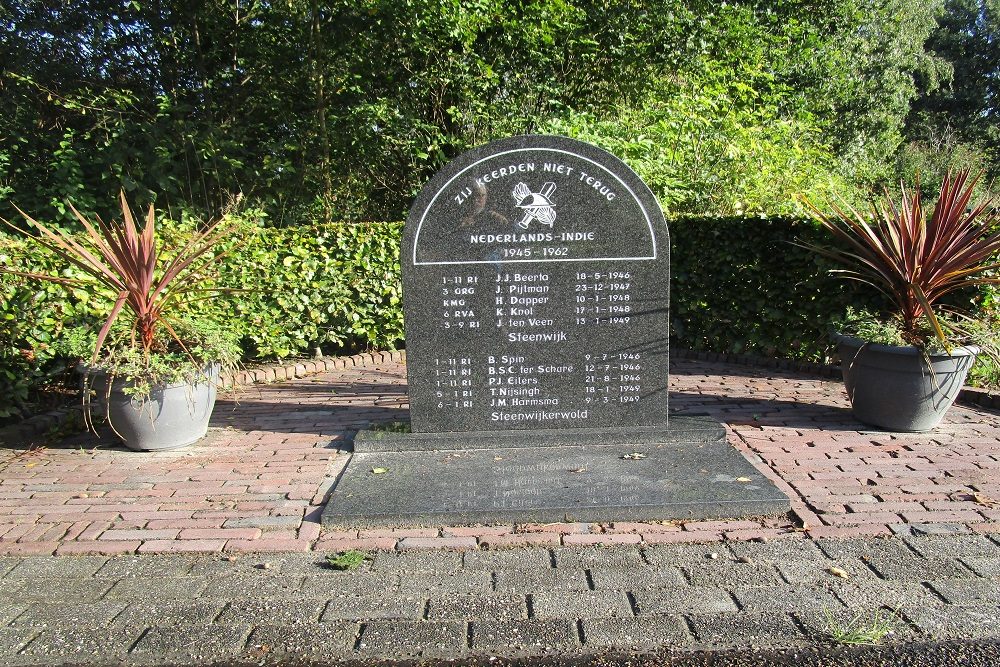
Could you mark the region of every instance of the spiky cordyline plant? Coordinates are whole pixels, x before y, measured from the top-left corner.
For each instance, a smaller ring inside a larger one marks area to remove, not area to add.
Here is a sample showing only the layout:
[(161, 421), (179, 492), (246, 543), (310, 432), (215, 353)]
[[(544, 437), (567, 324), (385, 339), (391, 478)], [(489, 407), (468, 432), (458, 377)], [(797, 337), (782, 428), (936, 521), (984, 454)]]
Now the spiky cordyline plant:
[(902, 183), (899, 201), (886, 189), (881, 204), (872, 203), (870, 219), (849, 205), (831, 207), (834, 215), (828, 215), (807, 201), (813, 217), (844, 244), (844, 249), (809, 246), (815, 251), (848, 268), (835, 273), (873, 286), (891, 299), (901, 323), (901, 334), (908, 343), (922, 348), (927, 346), (925, 320), (942, 344), (949, 345), (939, 318), (941, 300), (949, 294), (979, 285), (1000, 283), (1000, 278), (988, 275), (999, 267), (996, 256), (1000, 248), (1000, 211), (994, 207), (994, 197), (988, 197), (970, 206), (979, 176), (971, 176), (969, 169), (953, 174), (949, 171), (943, 179), (939, 198), (928, 221), (918, 188), (911, 192)]
[[(109, 332), (124, 310), (131, 315), (131, 335), (133, 342), (148, 358), (161, 326), (185, 350), (184, 342), (170, 323), (171, 310), (178, 302), (195, 294), (215, 291), (206, 285), (205, 269), (225, 253), (216, 252), (229, 227), (220, 226), (221, 220), (195, 233), (165, 266), (159, 266), (154, 209), (150, 203), (143, 228), (139, 229), (123, 192), (120, 197), (123, 220), (119, 223), (106, 223), (96, 216), (94, 224), (70, 204), (70, 208), (85, 230), (82, 242), (63, 229), (46, 225), (17, 209), (40, 235), (31, 238), (89, 276), (93, 281), (82, 281), (55, 276), (3, 269), (18, 275), (78, 287), (106, 289), (115, 295), (113, 305), (99, 332), (90, 364), (96, 364)], [(26, 232), (4, 221), (11, 228), (22, 233)]]

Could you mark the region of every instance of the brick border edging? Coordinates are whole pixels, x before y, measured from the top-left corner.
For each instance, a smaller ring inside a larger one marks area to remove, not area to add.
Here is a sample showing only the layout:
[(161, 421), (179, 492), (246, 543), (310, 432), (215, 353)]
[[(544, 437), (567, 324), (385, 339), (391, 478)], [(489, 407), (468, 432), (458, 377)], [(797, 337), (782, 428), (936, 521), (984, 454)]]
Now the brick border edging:
[[(230, 389), (253, 384), (263, 384), (311, 375), (331, 370), (366, 366), (370, 364), (405, 361), (405, 350), (391, 350), (392, 351), (362, 353), (350, 356), (292, 360), (286, 363), (273, 364), (238, 371), (220, 376), (220, 389)], [(21, 422), (0, 429), (0, 446), (10, 446), (32, 440), (62, 426), (77, 417), (82, 411), (82, 406), (71, 406), (32, 416)]]
[(393, 362), (405, 362), (405, 350), (392, 350), (388, 351), (363, 353), (344, 357), (328, 357), (291, 360), (287, 363), (262, 366), (233, 372), (220, 377), (220, 388), (228, 389), (255, 384), (265, 384), (278, 381), (303, 377), (332, 370), (366, 366), (370, 364)]
[[(766, 357), (744, 354), (733, 354), (709, 352), (698, 352), (681, 349), (671, 350), (672, 357), (680, 359), (716, 362), (762, 368), (769, 368), (807, 373), (833, 379), (841, 379), (841, 369), (839, 365)], [(970, 406), (992, 409), (1000, 409), (1000, 394), (994, 394), (986, 390), (965, 385), (960, 391), (957, 401)]]

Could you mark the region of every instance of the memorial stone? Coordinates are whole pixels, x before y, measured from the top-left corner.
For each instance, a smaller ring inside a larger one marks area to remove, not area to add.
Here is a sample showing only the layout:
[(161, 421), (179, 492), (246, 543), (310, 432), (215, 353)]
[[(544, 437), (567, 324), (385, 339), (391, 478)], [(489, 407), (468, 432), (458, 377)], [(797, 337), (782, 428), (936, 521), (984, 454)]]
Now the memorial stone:
[(559, 137), (522, 137), (499, 142), (471, 151), (452, 162), (428, 184), (412, 209), (405, 227), (401, 253), (412, 431), (417, 432), (467, 431), (588, 427), (663, 426), (668, 420), (669, 240), (667, 227), (656, 199), (642, 181), (617, 158), (588, 144)]
[(562, 137), (524, 136), (495, 142), (460, 155), (424, 186), (405, 223), (401, 253), (411, 433), (363, 430), (354, 439), (354, 455), (331, 493), (322, 522), (332, 526), (401, 525), (456, 523), (640, 520), (758, 516), (788, 511), (790, 501), (725, 441), (725, 428), (711, 418), (668, 414), (669, 235), (659, 204), (644, 183), (620, 160), (597, 147)]

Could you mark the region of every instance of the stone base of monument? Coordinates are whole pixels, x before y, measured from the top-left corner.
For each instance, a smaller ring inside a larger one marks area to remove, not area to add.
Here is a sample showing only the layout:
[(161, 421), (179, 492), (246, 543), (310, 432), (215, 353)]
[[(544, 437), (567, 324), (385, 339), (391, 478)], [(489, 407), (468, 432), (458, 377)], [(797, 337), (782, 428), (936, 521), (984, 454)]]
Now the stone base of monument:
[(460, 433), (402, 433), (363, 431), (356, 436), (354, 453), (333, 490), (321, 518), (328, 527), (401, 526), (516, 523), (639, 521), (742, 518), (783, 514), (790, 510), (789, 499), (727, 442), (722, 424), (705, 417), (671, 416), (669, 428), (577, 429)]

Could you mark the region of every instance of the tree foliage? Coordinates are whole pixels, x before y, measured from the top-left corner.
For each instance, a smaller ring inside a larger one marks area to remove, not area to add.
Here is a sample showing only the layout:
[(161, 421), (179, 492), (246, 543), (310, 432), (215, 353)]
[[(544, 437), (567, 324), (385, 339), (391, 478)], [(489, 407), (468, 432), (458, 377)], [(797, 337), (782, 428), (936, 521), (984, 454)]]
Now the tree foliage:
[[(64, 199), (70, 198), (86, 212), (109, 213), (100, 207), (121, 187), (140, 204), (156, 197), (158, 207), (212, 218), (240, 199), (260, 203), (276, 226), (322, 220), (400, 219), (418, 188), (448, 159), (468, 147), (502, 136), (614, 121), (619, 139), (683, 142), (675, 148), (698, 159), (668, 162), (656, 168), (688, 193), (712, 188), (714, 183), (757, 165), (760, 177), (733, 187), (733, 197), (687, 196), (684, 210), (709, 211), (743, 200), (785, 211), (794, 182), (776, 192), (768, 184), (791, 163), (793, 172), (866, 183), (882, 175), (899, 145), (910, 100), (942, 79), (940, 59), (923, 47), (939, 7), (924, 0), (747, 0), (725, 3), (703, 0), (500, 0), (285, 0), (205, 0), (22, 0), (0, 5), (0, 199), (12, 198), (32, 214), (65, 216)], [(722, 135), (701, 144), (697, 135), (663, 128), (678, 119)], [(0, 216), (13, 212), (0, 202)]]
[(1000, 175), (1000, 29), (1000, 2), (996, 0), (946, 0), (939, 22), (927, 43), (927, 49), (943, 62), (949, 73), (944, 84), (920, 96), (913, 104), (907, 126), (908, 144), (899, 157), (900, 171), (904, 176), (920, 173), (924, 184), (939, 182), (946, 171), (964, 167), (989, 171), (993, 177)]

